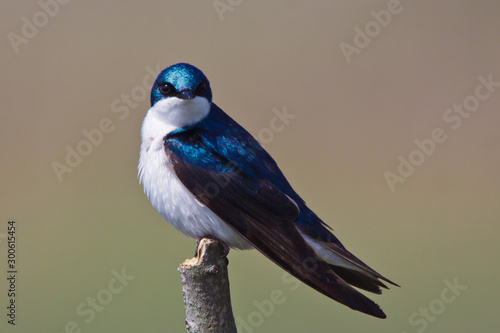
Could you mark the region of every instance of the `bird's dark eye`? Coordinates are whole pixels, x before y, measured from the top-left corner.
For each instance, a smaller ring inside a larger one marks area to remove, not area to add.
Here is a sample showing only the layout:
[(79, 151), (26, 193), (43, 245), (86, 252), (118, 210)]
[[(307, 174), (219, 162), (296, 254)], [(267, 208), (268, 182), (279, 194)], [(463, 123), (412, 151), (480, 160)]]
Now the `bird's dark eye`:
[(203, 95), (206, 91), (208, 88), (208, 84), (206, 82), (202, 82), (197, 86), (196, 91), (196, 95)]
[(162, 94), (165, 96), (169, 96), (174, 94), (175, 93), (175, 89), (172, 85), (172, 84), (169, 83), (159, 84), (158, 88), (161, 94)]

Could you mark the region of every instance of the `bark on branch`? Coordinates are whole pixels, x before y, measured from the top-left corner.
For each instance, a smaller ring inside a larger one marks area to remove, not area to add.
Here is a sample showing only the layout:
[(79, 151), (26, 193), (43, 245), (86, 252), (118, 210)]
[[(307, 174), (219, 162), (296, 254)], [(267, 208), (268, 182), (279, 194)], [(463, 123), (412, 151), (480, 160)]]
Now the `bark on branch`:
[(222, 257), (223, 251), (219, 241), (211, 239), (204, 238), (199, 243), (197, 250), (197, 256), (187, 260), (179, 266), (182, 284), (184, 301), (186, 314), (186, 327), (188, 333), (221, 333), (235, 333), (237, 332), (232, 310), (230, 297), (228, 273), (227, 268), (227, 257)]

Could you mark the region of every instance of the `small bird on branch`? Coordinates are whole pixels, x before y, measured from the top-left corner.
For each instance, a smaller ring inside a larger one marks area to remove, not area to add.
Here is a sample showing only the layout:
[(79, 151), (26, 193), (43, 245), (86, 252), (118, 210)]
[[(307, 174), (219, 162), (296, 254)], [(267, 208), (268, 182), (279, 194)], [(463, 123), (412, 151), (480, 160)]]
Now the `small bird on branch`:
[(378, 305), (356, 290), (353, 286), (380, 295), (381, 288), (387, 288), (386, 283), (395, 284), (368, 266), (348, 251), (330, 231), (328, 226), (313, 212), (293, 189), (273, 159), (253, 137), (213, 102), (210, 84), (203, 72), (190, 64), (180, 63), (167, 68), (160, 73), (153, 85), (151, 93), (151, 106), (142, 124), (142, 140), (139, 165), (139, 178), (152, 204), (165, 219), (181, 232), (194, 238), (208, 237), (224, 242), (227, 248), (247, 249), (255, 248), (285, 270), (303, 282), (327, 296), (355, 310), (380, 318), (387, 317)]

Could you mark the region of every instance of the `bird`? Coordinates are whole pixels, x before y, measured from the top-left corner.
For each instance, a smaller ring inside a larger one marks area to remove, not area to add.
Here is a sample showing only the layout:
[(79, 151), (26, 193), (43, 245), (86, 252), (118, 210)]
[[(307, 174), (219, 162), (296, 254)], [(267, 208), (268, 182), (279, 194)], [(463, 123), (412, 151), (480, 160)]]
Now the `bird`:
[(352, 309), (379, 318), (387, 318), (381, 308), (357, 289), (379, 294), (383, 288), (388, 289), (386, 283), (399, 286), (375, 271), (347, 250), (333, 233), (331, 228), (314, 213), (294, 190), (274, 160), (255, 138), (212, 101), (212, 91), (209, 80), (201, 70), (189, 63), (176, 63), (160, 72), (152, 87), (150, 100), (151, 106), (142, 122), (138, 177), (151, 204), (167, 222), (186, 235), (199, 240), (205, 237), (217, 239), (228, 248), (245, 250), (255, 248), (283, 269), (301, 281), (330, 298)]

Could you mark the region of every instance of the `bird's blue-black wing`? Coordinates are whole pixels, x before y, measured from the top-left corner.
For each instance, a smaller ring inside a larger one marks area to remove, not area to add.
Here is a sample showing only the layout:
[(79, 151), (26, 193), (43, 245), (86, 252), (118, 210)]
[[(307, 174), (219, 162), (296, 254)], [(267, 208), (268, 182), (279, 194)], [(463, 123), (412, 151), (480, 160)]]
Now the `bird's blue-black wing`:
[[(378, 305), (351, 287), (334, 273), (328, 264), (318, 257), (314, 251), (305, 241), (297, 229), (295, 222), (299, 217), (301, 211), (295, 200), (286, 194), (291, 188), (286, 180), (280, 179), (281, 171), (276, 179), (276, 164), (248, 133), (241, 128), (235, 129), (236, 123), (227, 124), (227, 119), (210, 119), (211, 123), (175, 131), (165, 137), (165, 149), (172, 167), (178, 178), (192, 194), (258, 250), (284, 269), (305, 283), (324, 294), (356, 310), (385, 319), (385, 315)], [(225, 121), (219, 131), (209, 127), (218, 125), (217, 121)], [(236, 133), (228, 133), (233, 129)], [(224, 148), (218, 145), (224, 143)]]

